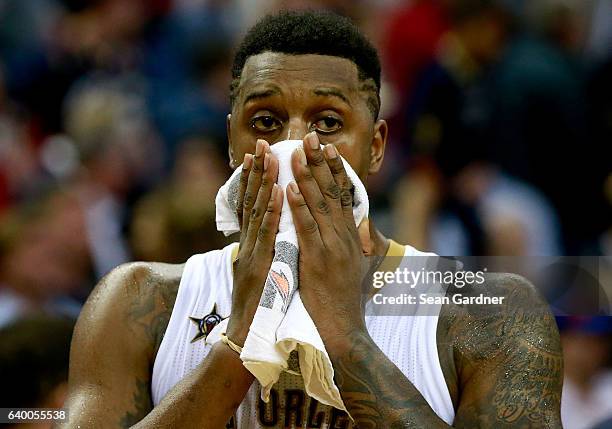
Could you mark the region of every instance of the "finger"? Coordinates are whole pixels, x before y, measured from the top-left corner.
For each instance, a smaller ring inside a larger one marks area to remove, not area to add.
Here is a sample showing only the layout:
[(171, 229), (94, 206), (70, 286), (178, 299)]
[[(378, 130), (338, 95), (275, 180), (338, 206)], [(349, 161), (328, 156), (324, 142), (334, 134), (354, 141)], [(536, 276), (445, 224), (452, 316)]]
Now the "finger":
[(330, 207), (332, 216), (334, 223), (338, 222), (342, 220), (341, 194), (341, 188), (334, 179), (327, 162), (320, 144), (319, 138), (316, 132), (310, 132), (304, 139), (304, 150), (312, 175), (317, 183), (320, 191), (325, 198)]
[(354, 226), (353, 207), (353, 197), (354, 187), (349, 178), (344, 167), (343, 161), (334, 145), (329, 144), (325, 146), (323, 151), (329, 168), (334, 179), (340, 188), (340, 198), (342, 210), (346, 222)]
[(283, 191), (281, 187), (275, 183), (272, 190), (269, 202), (266, 207), (266, 210), (259, 228), (257, 234), (256, 242), (254, 248), (254, 253), (262, 258), (267, 267), (271, 264), (273, 258), (276, 235), (278, 230), (283, 201)]
[(323, 242), (320, 234), (319, 225), (313, 216), (298, 186), (295, 182), (291, 182), (286, 189), (288, 202), (292, 213), (292, 216), (298, 240), (298, 244), (300, 248), (304, 249), (323, 246)]
[(241, 244), (248, 233), (250, 215), (258, 193), (264, 168), (265, 153), (269, 151), (269, 146), (267, 142), (263, 140), (257, 140), (256, 145), (255, 153), (251, 169), (249, 174), (247, 186), (243, 198), (243, 211), (242, 218), (245, 224), (241, 231)]
[(373, 245), (370, 234), (369, 221), (366, 217), (360, 224), (358, 228), (358, 233), (362, 247), (362, 251), (365, 256), (371, 256), (373, 253)]
[(253, 160), (253, 155), (247, 153), (244, 157), (240, 178), (240, 182), (237, 202), (236, 205), (236, 212), (241, 230), (242, 230), (243, 226), (243, 200), (245, 191), (247, 187), (250, 170), (252, 166)]
[(278, 174), (278, 159), (269, 152), (264, 155), (264, 172), (254, 205), (251, 211), (249, 221), (248, 232), (245, 239), (245, 246), (250, 249), (254, 246), (258, 236), (262, 221), (267, 209)]
[(306, 207), (310, 212), (312, 217), (316, 222), (320, 230), (321, 234), (329, 237), (331, 233), (335, 234), (335, 230), (332, 219), (331, 212), (331, 207), (323, 195), (308, 165), (304, 151), (302, 147), (298, 147), (292, 154), (291, 159), (292, 168), (294, 175), (295, 181), (299, 189), (300, 200), (304, 200)]

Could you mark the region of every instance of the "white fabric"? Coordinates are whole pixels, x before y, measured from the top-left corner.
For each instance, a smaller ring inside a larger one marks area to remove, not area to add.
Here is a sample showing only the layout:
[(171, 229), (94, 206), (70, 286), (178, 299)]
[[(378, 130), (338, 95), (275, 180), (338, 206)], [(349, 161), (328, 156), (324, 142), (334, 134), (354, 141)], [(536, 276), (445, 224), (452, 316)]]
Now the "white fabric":
[[(177, 383), (204, 360), (211, 349), (211, 334), (208, 339), (191, 342), (199, 330), (188, 317), (200, 318), (212, 312), (213, 308), (223, 317), (228, 317), (231, 309), (232, 279), (232, 251), (238, 244), (234, 243), (222, 249), (191, 257), (186, 263), (172, 314), (154, 363), (151, 388), (155, 407)], [(393, 362), (423, 396), (435, 413), (450, 426), (454, 419), (454, 408), (440, 364), (436, 340), (438, 318), (438, 314), (427, 316), (366, 316), (366, 324), (370, 335), (384, 354)], [(303, 428), (319, 426), (323, 428), (342, 427), (349, 429), (355, 427), (342, 412), (333, 410), (330, 406), (317, 404), (316, 400), (304, 394), (305, 387), (301, 376), (282, 371), (277, 383), (272, 387), (270, 402), (265, 405), (260, 398), (261, 385), (257, 382), (253, 384), (237, 411), (233, 425), (228, 427), (252, 429), (296, 427)], [(406, 245), (404, 255), (408, 257), (429, 256)], [(301, 420), (292, 407), (291, 398), (302, 399), (300, 407)], [(209, 407), (214, 404), (202, 404)], [(286, 426), (287, 418), (290, 424)]]
[[(275, 242), (275, 255), (263, 290), (262, 297), (249, 330), (241, 355), (244, 365), (257, 379), (262, 386), (261, 397), (267, 402), (272, 388), (282, 372), (287, 370), (289, 357), (292, 351), (296, 350), (308, 395), (327, 405), (346, 410), (334, 381), (333, 367), (316, 327), (300, 299), (298, 288), (298, 243), (294, 224), (285, 191), (278, 232)], [(236, 208), (242, 168), (240, 166), (221, 188), (216, 199), (216, 217), (217, 229), (227, 235), (239, 232), (239, 226)], [(291, 156), (295, 149), (303, 145), (302, 140), (286, 140), (270, 146), (279, 163), (278, 185), (284, 190), (294, 178), (291, 165)], [(369, 204), (365, 187), (349, 164), (342, 158), (345, 170), (354, 188), (353, 201), (353, 214), (357, 226), (367, 217)]]

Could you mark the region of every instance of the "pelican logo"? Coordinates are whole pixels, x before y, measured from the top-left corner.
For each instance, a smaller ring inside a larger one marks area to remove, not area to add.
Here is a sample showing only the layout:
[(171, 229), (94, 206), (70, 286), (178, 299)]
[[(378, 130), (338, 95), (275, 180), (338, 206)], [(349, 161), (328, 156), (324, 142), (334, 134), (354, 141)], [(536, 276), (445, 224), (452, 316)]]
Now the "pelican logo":
[(279, 272), (272, 270), (269, 273), (269, 277), (270, 281), (281, 295), (284, 301), (286, 302), (289, 291), (289, 281), (283, 272)]
[(297, 286), (298, 259), (299, 255), (298, 248), (293, 244), (287, 241), (280, 241), (275, 244), (275, 253), (271, 268), (268, 274), (259, 306), (271, 309), (277, 308), (284, 313), (287, 309), (291, 298)]
[(211, 313), (201, 318), (189, 317), (192, 323), (194, 323), (198, 329), (198, 331), (190, 343), (194, 343), (202, 339), (206, 339), (206, 338), (218, 323), (230, 316), (225, 317), (221, 317), (217, 312), (216, 303), (213, 308)]

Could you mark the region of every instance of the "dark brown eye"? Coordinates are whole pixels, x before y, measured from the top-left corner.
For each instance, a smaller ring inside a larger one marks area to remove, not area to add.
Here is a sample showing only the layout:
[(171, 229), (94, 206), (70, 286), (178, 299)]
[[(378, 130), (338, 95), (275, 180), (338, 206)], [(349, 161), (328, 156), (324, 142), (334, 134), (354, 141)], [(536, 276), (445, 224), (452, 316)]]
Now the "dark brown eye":
[(274, 131), (281, 127), (281, 123), (277, 119), (272, 116), (268, 115), (263, 115), (254, 118), (251, 122), (251, 127), (260, 132), (265, 133)]
[(328, 116), (315, 122), (313, 125), (314, 130), (321, 133), (325, 134), (329, 134), (337, 131), (342, 128), (342, 122), (338, 119), (332, 116)]

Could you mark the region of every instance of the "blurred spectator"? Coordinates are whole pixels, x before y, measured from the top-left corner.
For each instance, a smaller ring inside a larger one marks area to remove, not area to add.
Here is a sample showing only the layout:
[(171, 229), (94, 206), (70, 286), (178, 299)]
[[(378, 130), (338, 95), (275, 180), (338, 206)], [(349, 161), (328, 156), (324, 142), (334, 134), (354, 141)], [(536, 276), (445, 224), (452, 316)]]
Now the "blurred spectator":
[(202, 3), (180, 2), (161, 25), (153, 37), (147, 53), (145, 70), (149, 79), (148, 103), (154, 120), (169, 150), (169, 162), (173, 161), (176, 145), (187, 136), (196, 133), (207, 134), (220, 141), (225, 141), (226, 117), (229, 111), (229, 101), (228, 92), (231, 79), (231, 51), (233, 36), (226, 14), (232, 5), (226, 2), (209, 1)]
[(498, 79), (499, 85), (498, 107), (495, 111), (497, 133), (490, 143), (496, 161), (507, 172), (536, 186), (549, 198), (560, 217), (566, 252), (575, 253), (586, 236), (593, 236), (592, 223), (584, 222), (583, 213), (595, 211), (592, 190), (602, 185), (592, 177), (593, 168), (598, 162), (596, 144), (586, 132), (584, 74), (577, 54), (583, 39), (581, 12), (581, 2), (560, 0), (539, 0), (526, 3), (523, 18), (524, 31), (513, 42), (499, 69)]
[(554, 210), (541, 194), (526, 184), (503, 174), (497, 169), (486, 163), (472, 163), (461, 171), (450, 184), (453, 193), (462, 199), (462, 205), (470, 209), (469, 221), (476, 223), (470, 226), (482, 233), (481, 253), (475, 253), (470, 246), (470, 230), (461, 219), (462, 213), (448, 206), (446, 210), (438, 212), (442, 198), (438, 176), (424, 169), (409, 174), (397, 184), (395, 202), (395, 233), (403, 240), (425, 248), (429, 248), (442, 255), (460, 255), (549, 256), (562, 254), (558, 224)]
[[(19, 14), (7, 17), (13, 22), (11, 27), (27, 33), (38, 33), (31, 28), (46, 29), (28, 44), (28, 49), (14, 49), (13, 45), (8, 44), (9, 58), (9, 86), (12, 95), (19, 99), (33, 115), (38, 133), (46, 134), (60, 132), (62, 128), (61, 105), (66, 94), (73, 83), (92, 71), (100, 70), (114, 74), (121, 74), (136, 70), (140, 64), (142, 56), (142, 33), (154, 10), (152, 6), (146, 7), (144, 0), (98, 0), (76, 1), (71, 0), (23, 2), (9, 0), (9, 10), (20, 10)], [(30, 8), (16, 4), (37, 3)], [(29, 53), (25, 58), (20, 58), (19, 53)]]
[(467, 163), (484, 159), (491, 134), (491, 118), (493, 102), (491, 98), (491, 66), (500, 56), (504, 47), (507, 25), (506, 11), (493, 0), (462, 0), (454, 2), (450, 10), (451, 27), (441, 41), (435, 59), (423, 72), (416, 83), (409, 101), (406, 121), (408, 134), (403, 139), (413, 158), (424, 158), (434, 161), (444, 176), (448, 178), (458, 173)]
[(596, 66), (592, 71), (587, 82), (588, 119), (589, 133), (587, 137), (593, 142), (585, 149), (590, 152), (588, 157), (590, 164), (584, 173), (588, 179), (591, 187), (583, 189), (585, 199), (588, 199), (591, 203), (592, 210), (589, 222), (592, 226), (591, 233), (597, 235), (594, 239), (588, 236), (584, 237), (588, 248), (579, 250), (587, 254), (612, 256), (612, 161), (612, 118), (612, 46), (607, 61)]
[(0, 327), (5, 325), (23, 316), (44, 313), (52, 315), (58, 314), (76, 317), (80, 310), (81, 302), (89, 292), (90, 272), (90, 262), (79, 203), (73, 197), (57, 191), (45, 199), (27, 205), (19, 206), (3, 216), (0, 225)]
[[(0, 330), (0, 375), (3, 381), (3, 388), (0, 394), (0, 403), (2, 407), (23, 408), (61, 408), (64, 403), (67, 391), (69, 351), (74, 325), (74, 320), (53, 317), (37, 316), (18, 321)], [(8, 428), (51, 428), (52, 422), (32, 424), (1, 425)]]
[(215, 195), (230, 173), (225, 157), (211, 140), (201, 136), (192, 136), (180, 145), (173, 171), (168, 181), (138, 202), (136, 206), (133, 219), (131, 241), (135, 257), (140, 260), (182, 263), (194, 254), (220, 248), (230, 242), (222, 234), (216, 231), (215, 218)]
[[(410, 157), (408, 179), (431, 184), (438, 207), (419, 212), (434, 215), (439, 211), (443, 217), (452, 217), (453, 228), (463, 230), (459, 232), (467, 241), (457, 237), (453, 254), (485, 254), (485, 242), (483, 226), (476, 211), (475, 204), (486, 187), (480, 184), (479, 168), (470, 168), (488, 162), (488, 148), (492, 134), (491, 67), (500, 56), (504, 47), (508, 23), (508, 17), (505, 9), (493, 0), (459, 0), (451, 3), (450, 10), (451, 27), (441, 40), (435, 59), (421, 74), (412, 90), (406, 113), (406, 133), (401, 141)], [(420, 228), (432, 224), (436, 219), (416, 220)], [(464, 187), (470, 183), (474, 184), (471, 192)], [(443, 233), (451, 243), (451, 233)], [(447, 249), (435, 249), (447, 254)]]
[(129, 221), (128, 200), (142, 189), (156, 182), (160, 172), (163, 153), (147, 119), (144, 102), (137, 92), (132, 91), (117, 81), (101, 81), (93, 80), (73, 89), (66, 99), (65, 118), (67, 134), (75, 141), (83, 167), (73, 179), (71, 187), (81, 202), (89, 245), (98, 279), (116, 266), (130, 259), (129, 250), (123, 236), (123, 230)]
[(36, 160), (35, 150), (28, 127), (28, 116), (9, 96), (5, 84), (4, 73), (0, 56), (0, 214), (15, 201), (25, 197), (39, 185), (41, 180)]
[(605, 365), (610, 363), (612, 324), (610, 317), (597, 317), (593, 318), (562, 318), (558, 319), (562, 337), (562, 345), (564, 353), (564, 362), (565, 374), (562, 398), (562, 421), (565, 429), (588, 429), (612, 417), (612, 371)]
[[(543, 196), (529, 185), (503, 174), (497, 169), (484, 165), (467, 167), (458, 183), (458, 192), (466, 193), (473, 189), (476, 212), (483, 227), (485, 240), (484, 247), (486, 255), (523, 256), (551, 256), (561, 254), (561, 247), (558, 222), (554, 210)], [(444, 234), (435, 238), (440, 248), (444, 245)]]
[(608, 59), (612, 51), (612, 3), (608, 0), (594, 0), (595, 4), (591, 13), (591, 27), (588, 36), (587, 52), (590, 56), (592, 61), (599, 62)]
[(403, 108), (410, 99), (411, 92), (417, 78), (426, 66), (430, 65), (434, 58), (440, 38), (448, 30), (448, 20), (445, 7), (448, 0), (417, 0), (405, 3), (388, 12), (388, 23), (384, 29), (381, 52), (384, 64), (384, 73), (391, 83), (395, 92), (398, 96), (395, 108), (391, 115), (391, 125), (390, 129), (392, 140), (397, 140), (404, 132), (401, 117), (406, 114)]

